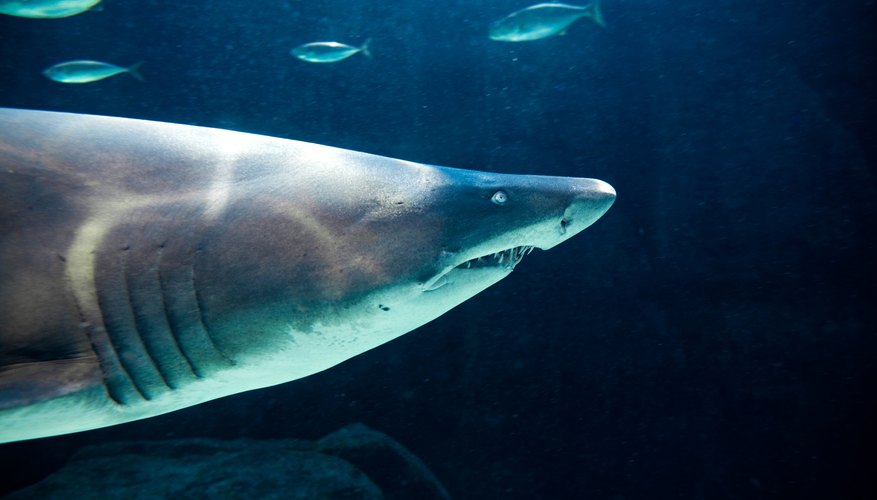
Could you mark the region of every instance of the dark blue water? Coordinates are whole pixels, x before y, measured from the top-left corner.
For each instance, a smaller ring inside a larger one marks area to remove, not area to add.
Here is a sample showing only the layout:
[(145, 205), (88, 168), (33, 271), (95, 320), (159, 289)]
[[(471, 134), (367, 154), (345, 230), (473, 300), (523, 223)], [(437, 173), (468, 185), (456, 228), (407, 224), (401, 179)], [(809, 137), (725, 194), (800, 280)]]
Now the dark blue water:
[[(604, 0), (607, 29), (579, 20), (565, 36), (516, 45), (488, 40), (487, 26), (527, 1), (162, 1), (106, 0), (104, 11), (58, 20), (0, 19), (0, 105), (142, 118), (228, 128), (327, 144), (435, 164), (499, 171), (597, 177), (614, 184), (619, 198), (605, 217), (577, 238), (547, 253), (534, 253), (507, 279), (434, 322), (396, 341), (306, 380), (227, 398), (158, 418), (99, 431), (0, 446), (2, 492), (36, 481), (61, 465), (79, 446), (112, 440), (201, 436), (221, 438), (316, 438), (356, 420), (391, 435), (424, 459), (456, 498), (723, 499), (760, 498), (875, 498), (875, 449), (877, 324), (871, 296), (877, 274), (877, 136), (875, 132), (875, 3), (870, 1)], [(47, 66), (67, 59), (96, 59), (127, 66), (142, 60), (145, 83), (123, 75), (89, 85), (62, 85), (40, 75)], [(331, 66), (297, 61), (287, 52), (299, 43), (332, 39), (357, 45), (371, 37), (372, 60), (359, 55)]]

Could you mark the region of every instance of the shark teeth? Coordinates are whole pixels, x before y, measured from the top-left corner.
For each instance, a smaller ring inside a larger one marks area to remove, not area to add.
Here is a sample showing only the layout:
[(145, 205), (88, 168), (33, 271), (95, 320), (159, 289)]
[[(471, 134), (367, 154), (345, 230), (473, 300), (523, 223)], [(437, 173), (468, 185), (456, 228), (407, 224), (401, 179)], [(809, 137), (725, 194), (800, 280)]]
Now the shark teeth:
[(524, 256), (532, 252), (534, 246), (519, 246), (491, 254), (471, 259), (457, 266), (458, 269), (468, 269), (486, 267), (502, 266), (508, 269), (512, 269), (522, 260)]
[(535, 248), (532, 246), (519, 246), (468, 260), (454, 267), (447, 269), (422, 285), (422, 289), (427, 292), (437, 290), (448, 283), (447, 275), (451, 270), (472, 269), (502, 267), (511, 272), (525, 255), (529, 254)]

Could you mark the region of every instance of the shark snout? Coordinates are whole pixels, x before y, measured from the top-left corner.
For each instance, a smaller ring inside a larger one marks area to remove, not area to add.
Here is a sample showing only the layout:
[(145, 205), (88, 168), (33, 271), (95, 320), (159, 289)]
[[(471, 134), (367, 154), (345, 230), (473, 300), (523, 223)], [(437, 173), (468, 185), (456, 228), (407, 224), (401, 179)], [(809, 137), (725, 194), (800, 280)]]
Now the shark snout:
[(571, 194), (571, 204), (579, 202), (584, 202), (596, 205), (606, 204), (606, 210), (610, 207), (616, 196), (616, 190), (608, 183), (599, 179), (583, 178), (566, 178), (568, 184), (566, 187), (567, 192)]
[(542, 192), (544, 206), (548, 209), (536, 226), (531, 226), (520, 238), (519, 245), (531, 246), (547, 250), (577, 234), (591, 225), (606, 213), (612, 205), (616, 197), (616, 191), (611, 185), (598, 179), (563, 177), (543, 177), (539, 179), (529, 179), (530, 184), (535, 186), (539, 182), (545, 183), (533, 189)]
[(596, 179), (575, 179), (575, 184), (573, 188), (573, 196), (562, 216), (559, 225), (559, 233), (562, 241), (580, 232), (598, 220), (612, 205), (616, 197), (616, 191), (609, 183)]
[(616, 197), (616, 190), (608, 183), (598, 179), (589, 179), (591, 185), (590, 190), (591, 196), (596, 199), (607, 200), (610, 206)]
[(592, 222), (601, 216), (611, 207), (616, 197), (616, 191), (609, 183), (596, 179), (576, 179), (578, 182), (574, 189), (574, 195), (570, 205), (570, 209), (580, 215), (594, 215)]

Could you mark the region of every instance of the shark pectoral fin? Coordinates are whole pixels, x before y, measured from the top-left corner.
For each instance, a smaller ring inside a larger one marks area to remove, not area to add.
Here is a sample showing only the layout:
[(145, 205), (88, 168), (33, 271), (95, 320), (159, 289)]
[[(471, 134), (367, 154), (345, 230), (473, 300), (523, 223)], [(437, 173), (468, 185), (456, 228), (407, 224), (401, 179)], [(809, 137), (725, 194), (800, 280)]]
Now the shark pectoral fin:
[(28, 405), (66, 395), (102, 383), (102, 377), (96, 360), (89, 358), (78, 359), (25, 362), (3, 366), (0, 370), (0, 410)]

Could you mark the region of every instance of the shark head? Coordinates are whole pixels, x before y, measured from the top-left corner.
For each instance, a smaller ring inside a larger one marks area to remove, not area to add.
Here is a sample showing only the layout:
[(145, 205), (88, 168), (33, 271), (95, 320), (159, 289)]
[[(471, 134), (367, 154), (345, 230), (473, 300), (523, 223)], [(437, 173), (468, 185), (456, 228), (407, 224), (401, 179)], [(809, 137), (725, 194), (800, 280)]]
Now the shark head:
[[(610, 184), (594, 179), (489, 173), (427, 165), (331, 149), (308, 149), (308, 163), (318, 168), (277, 170), (281, 174), (253, 183), (253, 191), (239, 190), (240, 209), (233, 200), (227, 212), (236, 218), (218, 223), (219, 236), (235, 248), (231, 251), (204, 252), (215, 268), (201, 273), (208, 319), (215, 325), (223, 324), (211, 313), (227, 318), (228, 334), (217, 334), (220, 339), (232, 339), (229, 351), (252, 351), (255, 345), (258, 357), (285, 351), (278, 343), (288, 342), (296, 360), (295, 378), (324, 369), (412, 330), (436, 318), (509, 275), (532, 249), (548, 250), (590, 226), (608, 210), (616, 196)], [(268, 340), (251, 341), (260, 335)]]
[(436, 170), (445, 180), (432, 190), (428, 204), (430, 213), (442, 216), (434, 234), (441, 243), (439, 252), (434, 248), (423, 253), (425, 271), (416, 282), (418, 290), (412, 293), (416, 301), (441, 307), (459, 304), (509, 275), (523, 258), (534, 249), (547, 250), (575, 235), (592, 224), (608, 210), (615, 198), (615, 191), (608, 183), (594, 179), (521, 175), (493, 174), (456, 169), (442, 168)]

